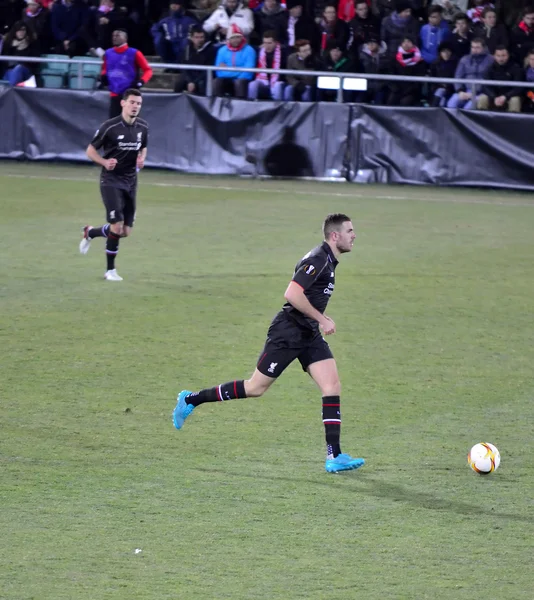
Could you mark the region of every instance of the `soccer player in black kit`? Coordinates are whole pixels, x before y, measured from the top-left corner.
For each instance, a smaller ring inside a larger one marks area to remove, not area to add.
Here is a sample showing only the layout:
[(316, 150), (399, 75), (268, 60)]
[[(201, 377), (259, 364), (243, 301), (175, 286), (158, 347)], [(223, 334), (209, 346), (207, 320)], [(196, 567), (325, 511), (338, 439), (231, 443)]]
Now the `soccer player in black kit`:
[[(115, 268), (115, 260), (118, 252), (120, 237), (128, 237), (134, 224), (136, 211), (137, 172), (144, 167), (147, 150), (148, 134), (148, 123), (138, 117), (142, 104), (142, 95), (137, 89), (130, 89), (125, 92), (121, 101), (122, 115), (104, 122), (97, 131), (86, 152), (88, 157), (97, 164), (102, 166), (100, 181), (100, 188), (103, 202), (105, 206), (107, 223), (97, 228), (88, 225), (83, 228), (83, 237), (79, 247), (81, 254), (87, 254), (91, 241), (98, 236), (106, 238), (107, 269), (104, 278), (109, 281), (122, 281)], [(103, 149), (103, 157), (98, 153), (99, 149)]]
[(322, 414), (326, 437), (327, 455), (325, 466), (327, 473), (356, 469), (364, 465), (365, 460), (341, 453), (340, 442), (340, 383), (336, 363), (328, 344), (321, 334), (326, 336), (336, 333), (335, 323), (324, 312), (335, 287), (335, 272), (339, 256), (352, 250), (355, 234), (350, 218), (344, 214), (330, 214), (323, 223), (324, 242), (304, 256), (297, 265), (293, 277), (286, 290), (284, 296), (287, 302), (273, 320), (268, 331), (266, 343), (253, 374), (248, 380), (236, 380), (196, 392), (185, 390), (179, 393), (172, 421), (177, 429), (181, 429), (186, 418), (202, 403), (262, 396), (292, 361), (298, 359), (303, 369), (312, 377), (322, 394)]

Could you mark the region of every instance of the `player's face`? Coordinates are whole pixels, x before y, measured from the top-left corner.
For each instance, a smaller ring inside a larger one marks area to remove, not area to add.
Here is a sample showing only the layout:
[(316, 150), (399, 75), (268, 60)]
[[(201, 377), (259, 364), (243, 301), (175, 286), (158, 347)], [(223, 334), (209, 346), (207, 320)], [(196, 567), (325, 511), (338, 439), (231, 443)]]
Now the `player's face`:
[(346, 221), (341, 225), (340, 230), (333, 233), (334, 239), (336, 246), (337, 250), (341, 253), (346, 253), (352, 250), (353, 245), (356, 235), (351, 221)]
[(127, 99), (120, 101), (123, 108), (123, 112), (126, 116), (130, 118), (137, 117), (140, 112), (142, 104), (142, 96), (137, 96), (131, 95)]

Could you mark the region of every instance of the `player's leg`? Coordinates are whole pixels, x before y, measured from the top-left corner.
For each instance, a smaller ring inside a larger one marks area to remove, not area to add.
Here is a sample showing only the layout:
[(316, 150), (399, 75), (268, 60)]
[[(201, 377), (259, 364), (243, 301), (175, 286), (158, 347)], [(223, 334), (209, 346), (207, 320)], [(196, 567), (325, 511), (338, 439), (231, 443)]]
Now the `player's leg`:
[[(120, 281), (123, 279), (116, 273), (115, 262), (119, 249), (119, 242), (123, 233), (124, 217), (125, 191), (121, 189), (111, 186), (101, 186), (101, 194), (106, 210), (106, 214), (109, 227), (107, 231), (106, 244), (106, 251), (107, 269), (105, 275), (105, 279), (111, 281)], [(95, 229), (90, 229), (88, 236), (94, 235)]]
[(335, 472), (356, 469), (364, 465), (364, 460), (359, 458), (353, 458), (347, 454), (342, 453), (340, 444), (341, 422), (340, 400), (341, 392), (341, 385), (336, 362), (327, 343), (322, 337), (318, 337), (313, 344), (302, 353), (299, 357), (302, 367), (312, 378), (320, 390), (322, 397), (322, 415), (325, 432), (327, 455), (325, 467), (328, 472)]
[(246, 380), (235, 380), (196, 392), (184, 390), (178, 395), (177, 404), (173, 413), (173, 422), (176, 429), (181, 429), (185, 420), (198, 405), (208, 402), (227, 401), (228, 400), (262, 396), (291, 362), (297, 357), (299, 350), (285, 348), (281, 349), (267, 341), (256, 368), (251, 377)]

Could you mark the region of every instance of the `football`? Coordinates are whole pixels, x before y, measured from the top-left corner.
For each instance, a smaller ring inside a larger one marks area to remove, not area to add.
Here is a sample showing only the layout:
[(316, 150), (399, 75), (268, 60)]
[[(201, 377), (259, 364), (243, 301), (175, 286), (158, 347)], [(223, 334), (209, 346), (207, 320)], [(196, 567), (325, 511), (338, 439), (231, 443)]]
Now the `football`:
[(494, 472), (500, 466), (500, 454), (496, 446), (490, 443), (476, 443), (471, 449), (468, 454), (468, 463), (472, 470), (479, 474), (484, 475)]

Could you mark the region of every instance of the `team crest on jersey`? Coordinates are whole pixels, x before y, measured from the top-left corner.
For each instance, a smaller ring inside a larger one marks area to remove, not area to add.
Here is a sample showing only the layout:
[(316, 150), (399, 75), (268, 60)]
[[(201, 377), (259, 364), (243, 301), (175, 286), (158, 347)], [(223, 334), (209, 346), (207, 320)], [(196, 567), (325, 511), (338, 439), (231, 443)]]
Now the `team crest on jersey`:
[(313, 275), (315, 272), (315, 267), (312, 265), (305, 265), (304, 264), (303, 269), (306, 275)]

